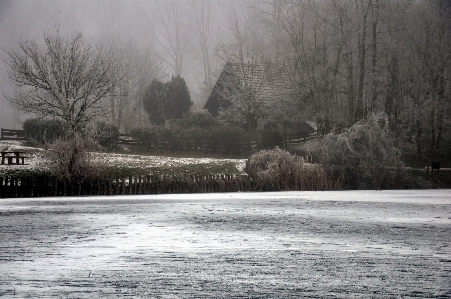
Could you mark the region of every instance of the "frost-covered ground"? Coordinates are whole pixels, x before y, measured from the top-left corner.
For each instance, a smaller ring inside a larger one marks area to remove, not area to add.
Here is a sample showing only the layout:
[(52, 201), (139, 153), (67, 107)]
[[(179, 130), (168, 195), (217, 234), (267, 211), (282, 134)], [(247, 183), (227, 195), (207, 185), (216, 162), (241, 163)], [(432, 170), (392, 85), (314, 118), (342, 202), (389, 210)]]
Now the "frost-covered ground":
[(5, 298), (243, 298), (451, 298), (451, 190), (402, 191), (283, 192), (277, 193), (247, 193), (61, 198), (0, 199), (0, 297)]
[[(130, 169), (137, 172), (146, 172), (151, 173), (160, 170), (166, 173), (179, 173), (185, 169), (189, 169), (191, 173), (215, 174), (227, 172), (227, 174), (241, 173), (244, 172), (246, 161), (245, 159), (223, 159), (201, 158), (180, 158), (160, 156), (131, 155), (125, 154), (102, 153), (92, 153), (94, 164), (111, 169)], [(0, 141), (0, 150), (5, 151), (25, 151), (28, 158), (26, 160), (26, 165), (0, 165), (0, 174), (10, 174), (27, 170), (42, 171), (48, 170), (47, 164), (44, 153), (45, 150), (31, 147), (23, 146), (21, 141)]]

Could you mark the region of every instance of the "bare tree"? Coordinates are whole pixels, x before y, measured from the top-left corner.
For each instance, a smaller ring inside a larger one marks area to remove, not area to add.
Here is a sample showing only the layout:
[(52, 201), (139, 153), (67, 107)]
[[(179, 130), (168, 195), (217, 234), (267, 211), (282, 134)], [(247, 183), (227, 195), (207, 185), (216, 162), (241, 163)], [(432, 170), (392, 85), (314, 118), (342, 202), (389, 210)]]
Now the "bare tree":
[[(344, 118), (346, 103), (341, 97), (343, 86), (346, 81), (354, 82), (353, 73), (354, 67), (352, 61), (349, 61), (351, 71), (350, 78), (346, 78), (346, 57), (349, 35), (349, 19), (346, 11), (348, 7), (344, 4), (335, 1), (315, 2), (295, 2), (275, 1), (273, 5), (272, 18), (265, 22), (271, 31), (277, 45), (280, 59), (289, 71), (292, 85), (297, 92), (297, 98), (292, 108), (298, 108), (299, 117), (317, 121), (320, 129), (318, 132), (327, 132), (332, 119), (336, 121)], [(348, 60), (352, 60), (352, 57), (348, 56)]]
[(192, 1), (192, 10), (194, 17), (194, 22), (196, 30), (197, 43), (198, 47), (194, 47), (196, 53), (201, 58), (204, 77), (204, 81), (207, 91), (210, 92), (213, 86), (212, 69), (214, 55), (213, 51), (212, 42), (214, 21), (213, 8), (214, 4), (207, 0), (199, 0), (195, 1)]
[(142, 102), (142, 96), (147, 85), (154, 79), (163, 79), (165, 75), (162, 69), (161, 60), (152, 48), (140, 49), (131, 41), (126, 42), (118, 40), (113, 41), (108, 41), (103, 45), (111, 50), (111, 55), (115, 62), (114, 66), (115, 82), (111, 92), (107, 95), (109, 102), (109, 107), (105, 107), (109, 113), (108, 121), (116, 126), (118, 129), (127, 133), (136, 126), (140, 126), (143, 121), (148, 118), (143, 111)]
[(421, 143), (422, 134), (428, 129), (429, 153), (428, 157), (433, 158), (439, 154), (443, 137), (445, 120), (449, 119), (451, 108), (449, 98), (451, 94), (451, 87), (449, 81), (451, 62), (451, 42), (450, 33), (451, 29), (449, 21), (451, 14), (451, 8), (446, 1), (438, 1), (434, 2), (422, 2), (413, 4), (413, 11), (418, 17), (409, 29), (410, 49), (407, 53), (409, 57), (406, 79), (403, 84), (412, 101), (412, 111), (415, 116), (414, 122), (417, 130), (418, 154), (421, 155), (422, 147)]
[(220, 92), (222, 98), (227, 99), (228, 105), (221, 112), (227, 117), (246, 125), (247, 128), (248, 150), (251, 154), (251, 147), (253, 132), (257, 119), (263, 116), (265, 108), (265, 104), (257, 94), (262, 91), (262, 80), (258, 79), (262, 66), (258, 65), (262, 58), (256, 31), (250, 31), (248, 26), (249, 22), (249, 15), (245, 12), (251, 9), (245, 5), (253, 2), (250, 1), (237, 4), (231, 2), (225, 11), (228, 22), (232, 40), (230, 43), (222, 43), (219, 47), (219, 54), (226, 63), (227, 72), (233, 75), (218, 79), (223, 87)]
[(53, 35), (49, 34), (44, 35), (44, 47), (40, 47), (37, 41), (27, 40), (19, 44), (19, 50), (7, 52), (9, 57), (8, 70), (9, 79), (19, 88), (16, 96), (9, 99), (17, 108), (25, 112), (34, 113), (39, 115), (59, 118), (67, 122), (72, 132), (78, 131), (89, 122), (103, 113), (100, 103), (112, 89), (117, 79), (114, 75), (113, 63), (104, 53), (88, 43), (79, 33), (65, 38), (58, 33)]
[(191, 37), (189, 33), (184, 9), (186, 8), (185, 3), (181, 1), (170, 0), (168, 1), (161, 1), (150, 3), (143, 9), (142, 14), (146, 29), (145, 34), (148, 35), (148, 29), (151, 29), (151, 40), (161, 53), (160, 57), (172, 70), (174, 76), (185, 76), (192, 61), (189, 56)]

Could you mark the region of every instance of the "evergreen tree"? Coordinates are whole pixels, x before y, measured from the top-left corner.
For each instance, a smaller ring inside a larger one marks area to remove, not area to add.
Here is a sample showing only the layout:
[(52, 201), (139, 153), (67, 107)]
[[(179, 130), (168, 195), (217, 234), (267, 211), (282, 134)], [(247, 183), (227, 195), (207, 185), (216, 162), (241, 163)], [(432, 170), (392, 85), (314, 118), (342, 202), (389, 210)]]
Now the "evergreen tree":
[(150, 122), (155, 125), (162, 125), (166, 120), (173, 119), (179, 119), (188, 113), (193, 103), (191, 100), (189, 92), (185, 81), (182, 77), (178, 76), (176, 77), (172, 77), (171, 81), (164, 83), (157, 80), (153, 80), (144, 93), (143, 102), (145, 111), (148, 113)]
[(165, 91), (165, 87), (163, 83), (155, 78), (151, 83), (146, 89), (144, 93), (143, 100), (144, 109), (149, 116), (149, 120), (152, 124), (156, 125), (160, 125), (164, 124), (165, 120), (163, 111), (164, 107)]
[(189, 92), (185, 81), (182, 77), (178, 76), (173, 78), (166, 85), (166, 90), (167, 94), (166, 99), (164, 106), (165, 118), (168, 119), (179, 119), (188, 113), (193, 103), (191, 100)]

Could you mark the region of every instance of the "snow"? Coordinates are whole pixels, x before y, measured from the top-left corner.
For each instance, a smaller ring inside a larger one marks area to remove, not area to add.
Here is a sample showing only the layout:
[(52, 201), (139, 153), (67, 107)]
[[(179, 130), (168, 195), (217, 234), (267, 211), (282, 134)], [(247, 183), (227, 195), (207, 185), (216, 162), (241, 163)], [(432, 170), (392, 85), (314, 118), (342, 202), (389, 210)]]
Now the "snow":
[[(234, 164), (238, 172), (243, 173), (246, 165), (246, 159), (224, 159), (202, 158), (181, 158), (161, 156), (136, 155), (107, 153), (97, 153), (93, 152), (92, 155), (94, 163), (111, 167), (125, 167), (145, 170), (151, 168), (163, 166), (167, 167), (176, 167), (180, 168), (184, 166), (194, 165), (205, 165), (231, 163)], [(45, 149), (23, 146), (21, 141), (0, 141), (0, 150), (9, 151), (25, 151), (27, 156), (26, 165), (0, 165), (0, 173), (11, 173), (15, 171), (30, 170), (44, 171), (48, 170), (45, 159)]]
[(313, 297), (318, 298), (371, 298), (444, 297), (450, 292), (449, 275), (451, 258), (449, 228), (451, 224), (451, 190), (398, 190), (392, 191), (284, 192), (256, 193), (185, 194), (129, 196), (110, 196), (0, 199), (0, 237), (2, 244), (0, 251), (0, 296), (60, 298), (65, 297), (90, 298), (98, 297), (177, 298), (224, 298), (224, 293), (230, 298), (252, 297), (291, 298)]
[(205, 164), (229, 162), (236, 164), (236, 168), (243, 173), (246, 163), (246, 159), (224, 159), (202, 158), (181, 158), (161, 156), (128, 155), (123, 154), (101, 153), (94, 153), (95, 157), (95, 161), (104, 162), (111, 166), (115, 165), (119, 166), (124, 164), (131, 167), (144, 167), (147, 165), (151, 165), (154, 167), (162, 166), (171, 167), (177, 167), (179, 166), (196, 164), (197, 165), (201, 164)]

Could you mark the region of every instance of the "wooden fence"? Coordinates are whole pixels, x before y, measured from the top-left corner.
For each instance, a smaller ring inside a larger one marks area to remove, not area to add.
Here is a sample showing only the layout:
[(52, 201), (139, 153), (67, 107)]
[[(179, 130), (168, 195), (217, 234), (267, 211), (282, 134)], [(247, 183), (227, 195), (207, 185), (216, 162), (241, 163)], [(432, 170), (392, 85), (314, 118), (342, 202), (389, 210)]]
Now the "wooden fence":
[(133, 139), (133, 137), (131, 135), (127, 134), (121, 134), (119, 135), (118, 144), (119, 144), (138, 145), (143, 143), (142, 142), (138, 140)]
[(294, 135), (293, 136), (291, 135), (287, 136), (286, 140), (284, 141), (288, 144), (294, 145), (304, 143), (309, 140), (313, 139), (318, 138), (318, 135), (315, 133), (313, 133), (306, 136), (302, 136), (302, 137)]
[(190, 175), (186, 176), (168, 175), (154, 175), (100, 178), (100, 177), (83, 178), (61, 179), (47, 175), (41, 175), (33, 177), (0, 177), (0, 197), (6, 198), (19, 197), (68, 196), (93, 195), (147, 194), (193, 193), (224, 192), (252, 191), (255, 189), (255, 185), (247, 175)]
[(24, 132), (23, 130), (19, 130), (5, 129), (1, 128), (0, 139), (3, 140), (23, 140), (25, 139)]

